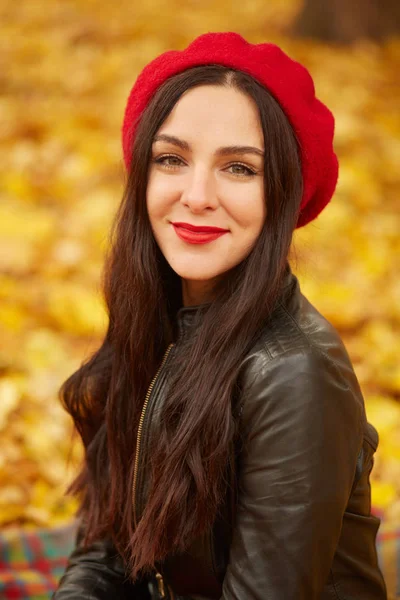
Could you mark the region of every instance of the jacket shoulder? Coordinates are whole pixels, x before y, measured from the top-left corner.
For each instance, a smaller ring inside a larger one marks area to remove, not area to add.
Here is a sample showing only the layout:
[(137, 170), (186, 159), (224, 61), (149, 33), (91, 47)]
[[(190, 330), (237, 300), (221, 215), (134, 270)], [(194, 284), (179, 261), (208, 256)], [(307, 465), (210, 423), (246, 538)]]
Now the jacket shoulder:
[(314, 403), (318, 410), (324, 410), (327, 405), (338, 408), (341, 402), (353, 413), (353, 423), (357, 423), (366, 433), (367, 427), (363, 396), (351, 360), (340, 336), (335, 327), (299, 292), (293, 302), (279, 306), (242, 362), (239, 377), (239, 387), (241, 391), (241, 397), (236, 414), (243, 415), (244, 420), (252, 420), (250, 415), (264, 409), (265, 402), (268, 411), (274, 407), (280, 412), (284, 404), (294, 411), (301, 411), (296, 418), (307, 417), (306, 407)]
[(278, 358), (293, 355), (300, 355), (304, 357), (323, 356), (349, 378), (353, 380), (353, 384), (358, 389), (358, 383), (355, 377), (352, 363), (346, 348), (337, 330), (298, 289), (290, 302), (280, 304), (269, 321), (264, 327), (248, 355), (256, 355), (264, 362), (273, 361)]

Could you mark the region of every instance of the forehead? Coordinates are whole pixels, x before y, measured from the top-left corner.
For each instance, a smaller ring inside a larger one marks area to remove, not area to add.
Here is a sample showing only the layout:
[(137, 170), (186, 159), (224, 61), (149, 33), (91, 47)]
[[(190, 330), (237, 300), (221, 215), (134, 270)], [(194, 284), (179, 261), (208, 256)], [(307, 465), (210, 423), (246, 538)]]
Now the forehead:
[(161, 127), (158, 133), (168, 133), (179, 136), (191, 136), (195, 138), (207, 138), (211, 141), (222, 137), (224, 142), (233, 144), (244, 143), (249, 145), (254, 144), (263, 145), (263, 134), (257, 105), (254, 100), (242, 92), (232, 87), (209, 85), (204, 85), (187, 90), (175, 105), (170, 114)]

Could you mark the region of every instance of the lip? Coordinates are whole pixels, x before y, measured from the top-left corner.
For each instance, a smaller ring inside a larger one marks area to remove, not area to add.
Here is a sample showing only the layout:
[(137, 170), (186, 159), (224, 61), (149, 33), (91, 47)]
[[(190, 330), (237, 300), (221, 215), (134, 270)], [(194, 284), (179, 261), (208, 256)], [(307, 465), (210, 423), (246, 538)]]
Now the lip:
[(214, 231), (210, 233), (204, 232), (196, 232), (190, 231), (185, 228), (177, 226), (174, 224), (172, 224), (174, 228), (175, 232), (180, 239), (188, 243), (195, 244), (203, 244), (208, 243), (222, 236), (228, 232), (226, 230)]
[(230, 230), (209, 226), (196, 226), (188, 223), (180, 222), (171, 222), (174, 227), (184, 228), (186, 230), (191, 231), (197, 233), (224, 233)]

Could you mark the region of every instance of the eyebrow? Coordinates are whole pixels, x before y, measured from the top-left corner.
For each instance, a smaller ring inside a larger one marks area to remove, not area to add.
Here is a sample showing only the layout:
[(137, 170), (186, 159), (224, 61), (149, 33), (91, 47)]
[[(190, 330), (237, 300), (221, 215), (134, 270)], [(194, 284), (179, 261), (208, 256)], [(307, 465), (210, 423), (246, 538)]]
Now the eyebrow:
[[(250, 146), (233, 145), (231, 146), (221, 147), (216, 150), (215, 154), (218, 156), (224, 156), (233, 154), (237, 154), (241, 155), (246, 154), (254, 154), (258, 156), (264, 157), (264, 152), (256, 147)], [(161, 141), (167, 142), (180, 148), (186, 151), (190, 151), (191, 149), (189, 144), (185, 141), (173, 136), (165, 134), (159, 134), (154, 137), (153, 142), (154, 143)]]

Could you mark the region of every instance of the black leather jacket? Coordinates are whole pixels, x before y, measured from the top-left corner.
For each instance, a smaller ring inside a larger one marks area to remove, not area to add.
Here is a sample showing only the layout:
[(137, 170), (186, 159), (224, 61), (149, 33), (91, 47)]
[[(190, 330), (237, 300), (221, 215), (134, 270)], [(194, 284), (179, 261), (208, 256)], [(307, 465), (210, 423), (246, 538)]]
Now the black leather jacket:
[[(384, 580), (378, 566), (375, 540), (380, 521), (372, 515), (369, 478), (378, 441), (377, 431), (366, 420), (363, 398), (348, 355), (337, 332), (301, 293), (297, 278), (288, 270), (285, 282), (285, 294), (271, 321), (243, 362), (240, 374), (242, 388), (240, 426), (242, 445), (239, 453), (236, 483), (211, 531), (195, 541), (185, 554), (168, 558), (160, 568), (163, 578), (165, 597), (213, 600), (383, 600), (387, 597)], [(84, 552), (78, 542), (53, 600), (84, 600), (160, 598), (156, 587), (149, 596), (147, 581), (132, 583), (126, 579), (122, 560), (108, 540), (96, 543)], [(177, 314), (179, 336), (176, 345), (168, 350), (148, 399), (146, 416), (143, 424), (134, 507), (139, 518), (146, 500), (146, 454), (157, 429), (157, 415), (163, 399), (166, 383), (167, 363), (173, 364), (173, 356), (192, 329), (195, 315), (202, 307), (183, 307)]]

